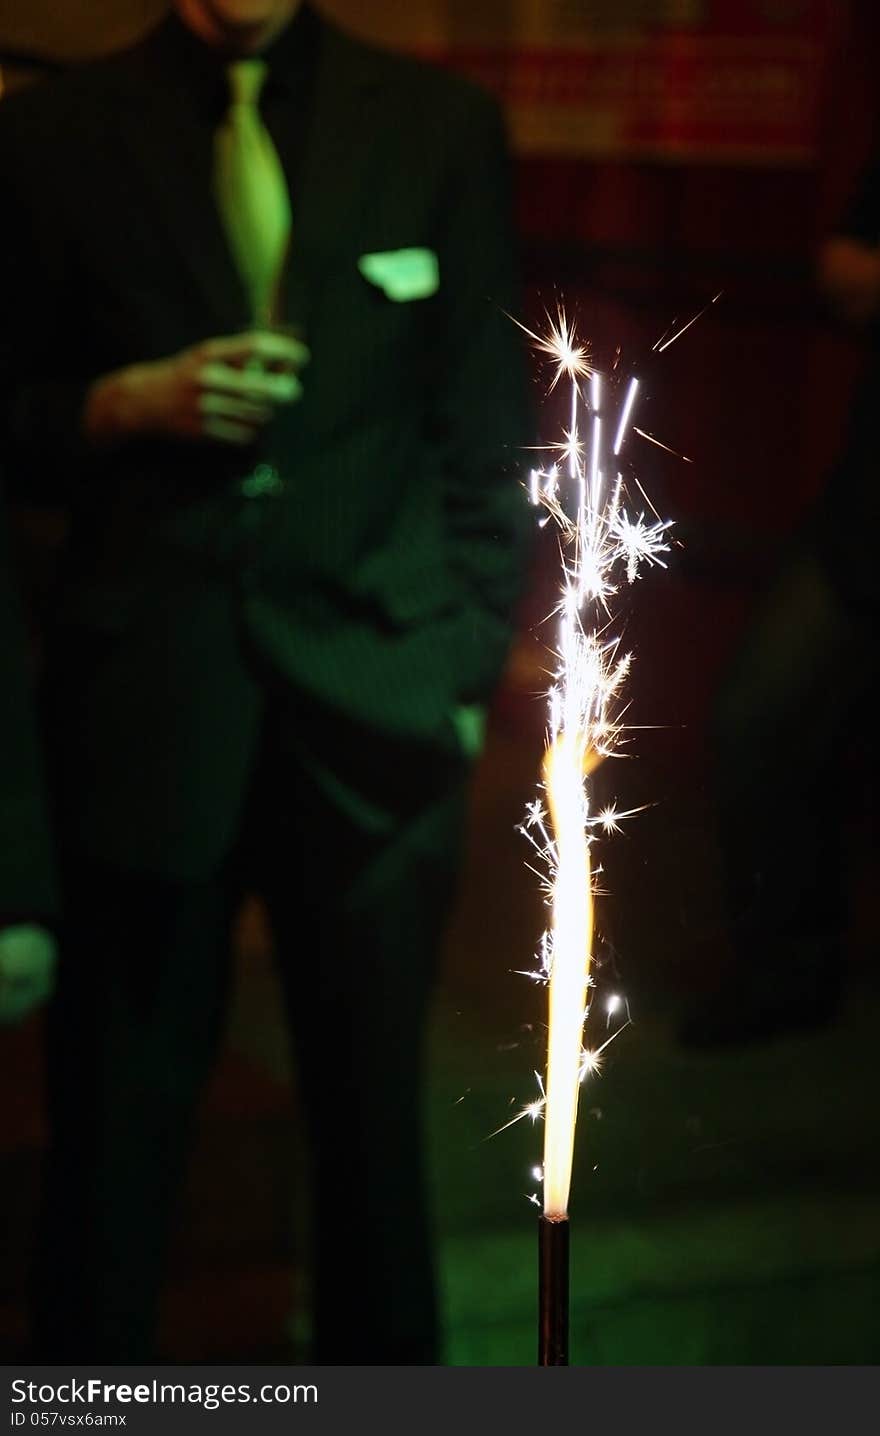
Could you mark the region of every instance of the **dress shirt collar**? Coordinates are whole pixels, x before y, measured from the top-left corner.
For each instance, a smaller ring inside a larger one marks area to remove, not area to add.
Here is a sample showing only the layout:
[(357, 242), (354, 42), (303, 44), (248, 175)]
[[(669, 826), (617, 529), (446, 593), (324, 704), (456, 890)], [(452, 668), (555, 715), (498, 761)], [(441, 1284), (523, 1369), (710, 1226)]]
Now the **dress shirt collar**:
[[(173, 71), (177, 86), (184, 88), (216, 118), (227, 105), (229, 92), (225, 71), (229, 58), (211, 47), (190, 31), (175, 12), (171, 12), (149, 39), (148, 44), (152, 55), (170, 80)], [(263, 93), (266, 99), (295, 95), (307, 85), (314, 75), (322, 29), (320, 18), (309, 4), (304, 3), (292, 19), (268, 47), (258, 55), (268, 64), (268, 74)]]

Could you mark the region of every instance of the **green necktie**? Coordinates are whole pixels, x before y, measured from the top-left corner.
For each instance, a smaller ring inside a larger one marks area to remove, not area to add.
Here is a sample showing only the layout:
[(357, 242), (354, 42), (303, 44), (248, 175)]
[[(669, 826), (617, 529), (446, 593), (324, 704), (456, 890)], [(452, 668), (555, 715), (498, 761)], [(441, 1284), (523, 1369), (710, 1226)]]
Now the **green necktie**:
[(215, 136), (215, 188), (217, 203), (233, 255), (251, 301), (253, 320), (260, 325), (275, 322), (280, 277), (291, 230), (291, 214), (286, 180), (275, 146), (259, 114), (259, 98), (268, 71), (264, 60), (250, 59), (232, 63), (227, 69), (230, 91), (230, 106)]

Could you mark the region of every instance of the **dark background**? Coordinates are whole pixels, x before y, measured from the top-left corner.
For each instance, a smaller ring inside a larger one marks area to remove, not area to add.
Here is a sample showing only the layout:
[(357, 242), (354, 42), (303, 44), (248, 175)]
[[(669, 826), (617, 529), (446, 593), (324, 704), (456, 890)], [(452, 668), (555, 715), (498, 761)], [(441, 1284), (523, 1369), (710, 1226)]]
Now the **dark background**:
[[(635, 1021), (609, 1052), (605, 1072), (584, 1089), (572, 1210), (574, 1359), (580, 1362), (873, 1362), (880, 1234), (877, 1222), (877, 875), (869, 712), (840, 756), (831, 799), (847, 805), (851, 975), (842, 1016), (822, 1032), (724, 1055), (687, 1053), (675, 1039), (682, 1006), (722, 968), (727, 942), (714, 840), (705, 728), (714, 690), (765, 576), (822, 484), (837, 451), (864, 347), (825, 318), (814, 284), (814, 251), (837, 214), (873, 142), (880, 11), (865, 1), (833, 6), (832, 36), (825, 53), (820, 124), (812, 161), (795, 167), (519, 156), (515, 173), (529, 324), (562, 297), (602, 363), (619, 347), (644, 377), (643, 424), (694, 461), (687, 465), (645, 445), (639, 475), (660, 509), (674, 518), (682, 547), (635, 591), (624, 620), (638, 659), (632, 686), (634, 722), (661, 725), (638, 736), (637, 759), (611, 765), (599, 782), (625, 806), (654, 805), (604, 850), (608, 890), (600, 920)], [(484, 1142), (534, 1091), (533, 1069), (542, 1067), (542, 993), (512, 971), (529, 966), (544, 914), (516, 825), (535, 787), (543, 737), (546, 637), (538, 625), (552, 602), (557, 573), (554, 543), (541, 541), (518, 635), (475, 786), (468, 861), (450, 934), (432, 1038), (430, 1127), (436, 1219), (446, 1297), (449, 1362), (514, 1364), (533, 1360), (534, 1270), (531, 1168), (540, 1157), (540, 1132), (526, 1123)], [(275, 999), (270, 940), (255, 904), (242, 915), (238, 989), (226, 1052), (209, 1095), (174, 1258), (162, 1343), (169, 1360), (284, 1359), (295, 1340), (305, 1276), (307, 1217), (297, 1183), (296, 1092)], [(23, 1339), (26, 1259), (43, 1140), (39, 1020), (0, 1038), (5, 1113), (0, 1134), (0, 1338), (12, 1348)], [(11, 84), (39, 73), (27, 59), (88, 54), (124, 41), (157, 7), (67, 3), (0, 29)], [(21, 527), (24, 576), (38, 593), (59, 527), (25, 514)], [(662, 358), (650, 359), (651, 346), (676, 315), (686, 319), (721, 289), (724, 297)], [(542, 408), (542, 429), (554, 434), (554, 404)]]

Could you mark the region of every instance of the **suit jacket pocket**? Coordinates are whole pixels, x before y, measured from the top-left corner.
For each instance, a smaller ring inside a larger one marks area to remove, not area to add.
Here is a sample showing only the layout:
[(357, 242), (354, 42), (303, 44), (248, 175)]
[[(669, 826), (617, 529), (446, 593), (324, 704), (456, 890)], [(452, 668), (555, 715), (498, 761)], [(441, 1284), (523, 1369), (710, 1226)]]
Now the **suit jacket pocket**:
[(427, 299), (436, 293), (439, 287), (439, 266), (436, 253), (432, 249), (421, 247), (410, 247), (364, 254), (358, 259), (358, 268), (363, 277), (371, 284), (382, 290), (388, 299), (396, 303)]

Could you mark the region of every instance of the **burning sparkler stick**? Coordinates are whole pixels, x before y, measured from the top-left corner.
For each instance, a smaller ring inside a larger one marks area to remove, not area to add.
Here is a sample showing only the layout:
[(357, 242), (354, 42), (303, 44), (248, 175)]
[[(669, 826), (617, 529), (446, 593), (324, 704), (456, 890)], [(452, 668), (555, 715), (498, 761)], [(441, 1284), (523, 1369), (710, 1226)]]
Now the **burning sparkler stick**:
[(531, 471), (530, 497), (559, 527), (563, 575), (556, 671), (550, 693), (550, 723), (542, 776), (549, 817), (540, 801), (531, 803), (523, 830), (545, 862), (552, 915), (550, 931), (542, 940), (540, 977), (549, 983), (547, 1074), (540, 1101), (531, 1103), (518, 1116), (544, 1115), (543, 1207), (539, 1225), (539, 1365), (568, 1364), (568, 1209), (580, 1083), (597, 1066), (598, 1054), (584, 1050), (594, 939), (594, 846), (597, 830), (613, 832), (630, 813), (620, 813), (613, 807), (592, 811), (589, 775), (625, 738), (620, 693), (632, 662), (612, 630), (612, 601), (620, 585), (634, 582), (643, 566), (661, 565), (668, 548), (669, 521), (630, 509), (620, 455), (630, 431), (639, 382), (630, 379), (615, 421), (605, 413), (605, 384), (561, 309), (545, 334), (527, 332), (554, 367), (550, 390), (566, 379), (570, 390), (570, 425), (561, 442), (547, 446), (564, 460), (564, 474), (557, 463)]

